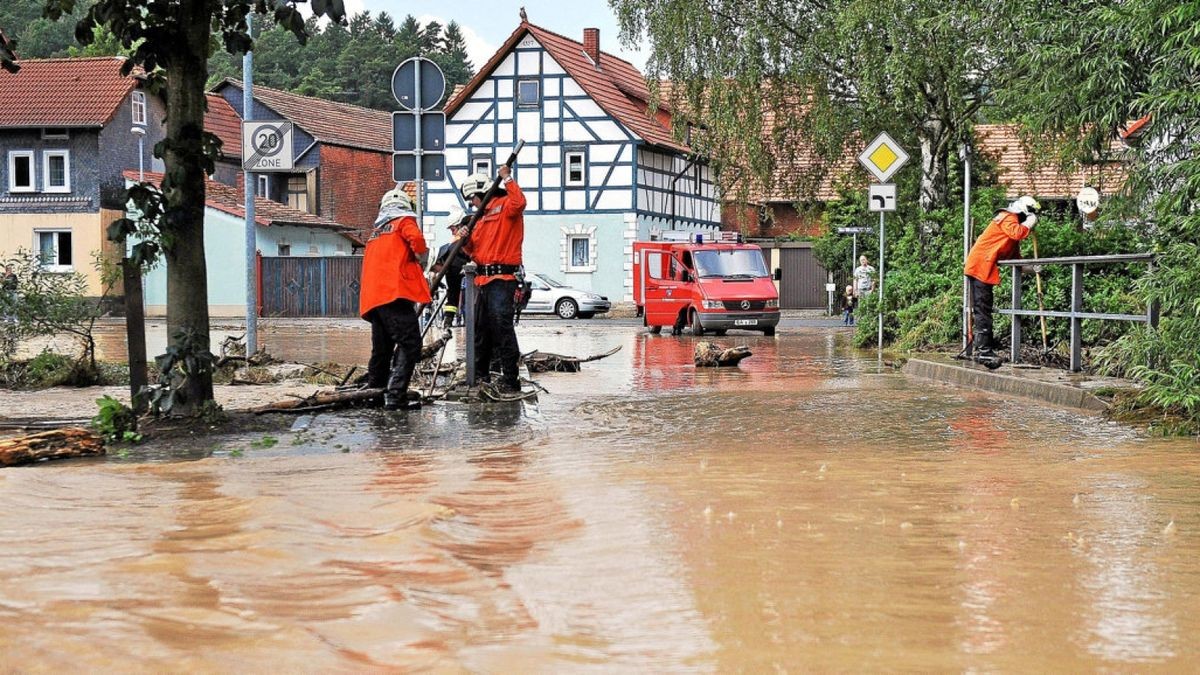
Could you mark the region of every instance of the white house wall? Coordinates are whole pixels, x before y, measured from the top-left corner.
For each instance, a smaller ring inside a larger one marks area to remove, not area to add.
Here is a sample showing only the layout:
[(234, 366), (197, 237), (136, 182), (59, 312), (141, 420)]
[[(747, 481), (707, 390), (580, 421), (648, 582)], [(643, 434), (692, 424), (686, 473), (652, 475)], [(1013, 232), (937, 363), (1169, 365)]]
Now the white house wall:
[(638, 151), (637, 170), (637, 210), (639, 215), (673, 221), (680, 227), (691, 225), (707, 226), (720, 223), (720, 206), (710, 167), (705, 164), (697, 163), (690, 165), (686, 157), (641, 147)]

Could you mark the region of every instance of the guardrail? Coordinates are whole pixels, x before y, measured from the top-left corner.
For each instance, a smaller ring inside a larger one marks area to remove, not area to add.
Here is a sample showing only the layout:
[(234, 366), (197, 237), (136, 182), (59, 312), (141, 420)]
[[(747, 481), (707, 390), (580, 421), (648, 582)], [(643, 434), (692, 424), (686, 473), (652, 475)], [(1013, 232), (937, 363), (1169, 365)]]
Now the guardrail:
[[(1012, 308), (998, 310), (1003, 314), (1013, 316), (1011, 339), (1011, 363), (1018, 363), (1022, 331), (1018, 316), (1065, 318), (1070, 319), (1070, 370), (1078, 373), (1082, 368), (1082, 320), (1090, 319), (1142, 322), (1157, 328), (1159, 316), (1157, 304), (1149, 303), (1145, 314), (1128, 314), (1083, 312), (1083, 268), (1087, 265), (1142, 262), (1153, 266), (1154, 253), (1091, 256), (1042, 258), (999, 261), (998, 265), (1011, 267), (1013, 271), (1012, 284)], [(1070, 311), (1023, 309), (1021, 300), (1024, 270), (1026, 266), (1070, 265), (1072, 269), (1071, 306)]]

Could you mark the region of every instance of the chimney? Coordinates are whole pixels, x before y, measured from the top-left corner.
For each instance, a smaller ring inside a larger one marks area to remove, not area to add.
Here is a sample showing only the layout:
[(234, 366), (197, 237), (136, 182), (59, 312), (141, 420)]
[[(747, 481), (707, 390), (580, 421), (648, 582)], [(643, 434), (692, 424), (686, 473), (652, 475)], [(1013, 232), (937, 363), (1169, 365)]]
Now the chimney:
[(600, 68), (600, 51), (599, 28), (584, 28), (584, 51), (596, 67)]

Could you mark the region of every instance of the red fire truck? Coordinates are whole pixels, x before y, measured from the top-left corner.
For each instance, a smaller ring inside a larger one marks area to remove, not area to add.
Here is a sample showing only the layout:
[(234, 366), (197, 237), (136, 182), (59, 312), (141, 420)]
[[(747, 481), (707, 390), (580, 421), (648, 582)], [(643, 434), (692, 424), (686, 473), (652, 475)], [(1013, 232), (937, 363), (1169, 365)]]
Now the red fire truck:
[(635, 242), (633, 252), (633, 291), (639, 314), (651, 332), (659, 333), (665, 325), (678, 334), (685, 325), (697, 336), (710, 332), (720, 336), (730, 329), (761, 331), (767, 336), (773, 336), (780, 318), (778, 292), (774, 283), (778, 276), (769, 272), (760, 247), (744, 243), (736, 233), (717, 233), (713, 235), (696, 234), (688, 241), (653, 241)]

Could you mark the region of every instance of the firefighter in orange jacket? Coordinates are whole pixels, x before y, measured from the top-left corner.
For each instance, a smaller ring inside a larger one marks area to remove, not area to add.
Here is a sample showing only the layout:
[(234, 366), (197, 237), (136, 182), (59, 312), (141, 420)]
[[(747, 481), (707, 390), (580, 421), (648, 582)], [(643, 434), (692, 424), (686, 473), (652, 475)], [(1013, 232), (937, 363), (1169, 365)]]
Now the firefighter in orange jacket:
[(992, 320), (994, 287), (1000, 283), (998, 261), (1020, 258), (1019, 242), (1029, 236), (1036, 223), (1040, 204), (1032, 197), (1022, 196), (997, 214), (981, 234), (969, 252), (964, 271), (969, 280), (972, 303), (973, 337), (967, 353), (980, 358), (995, 358)]
[[(475, 349), (477, 378), (484, 382), (490, 381), (490, 365), (494, 357), (500, 362), (502, 378), (498, 388), (503, 392), (511, 393), (520, 391), (518, 372), (519, 349), (514, 326), (516, 307), (515, 297), (519, 284), (517, 274), (521, 272), (524, 225), (523, 221), (526, 199), (516, 182), (511, 180), (509, 166), (500, 166), (498, 173), (506, 192), (493, 198), (486, 206), (486, 212), (479, 217), (466, 248), (478, 268), (475, 284), (480, 287), (476, 316)], [(467, 177), (460, 189), (465, 200), (477, 209), (481, 208), (483, 198), (492, 185), (487, 175), (477, 173)]]
[(364, 252), (360, 292), (360, 315), (372, 326), (372, 349), (368, 367), (368, 387), (384, 389), (384, 408), (393, 410), (403, 407), (419, 407), (419, 401), (407, 403), (407, 390), (420, 354), (421, 338), (414, 303), (429, 304), (431, 297), (423, 269), (423, 260), (428, 248), (417, 222), (410, 197), (398, 186), (383, 196), (379, 213)]

